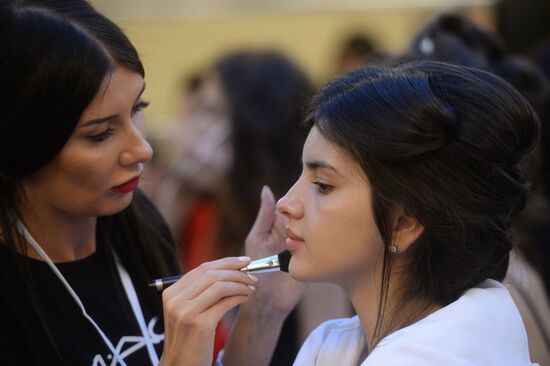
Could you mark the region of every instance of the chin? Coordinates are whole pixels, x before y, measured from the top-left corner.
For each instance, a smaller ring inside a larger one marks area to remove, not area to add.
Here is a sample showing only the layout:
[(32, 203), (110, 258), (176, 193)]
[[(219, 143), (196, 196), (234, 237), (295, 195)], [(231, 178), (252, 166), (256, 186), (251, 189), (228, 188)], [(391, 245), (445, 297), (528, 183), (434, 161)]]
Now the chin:
[(299, 262), (295, 262), (293, 257), (289, 265), (289, 273), (292, 278), (298, 281), (303, 282), (315, 282), (319, 281), (318, 274), (313, 271), (310, 267)]
[(132, 200), (133, 196), (133, 192), (129, 192), (116, 198), (111, 198), (101, 207), (100, 212), (97, 216), (108, 216), (116, 214), (122, 211), (127, 208), (130, 204)]
[(324, 283), (340, 284), (342, 279), (346, 277), (348, 273), (346, 267), (341, 267), (327, 266), (326, 263), (319, 263), (315, 261), (308, 261), (307, 258), (293, 255), (289, 264), (289, 275), (294, 279), (300, 282), (317, 283), (321, 282)]

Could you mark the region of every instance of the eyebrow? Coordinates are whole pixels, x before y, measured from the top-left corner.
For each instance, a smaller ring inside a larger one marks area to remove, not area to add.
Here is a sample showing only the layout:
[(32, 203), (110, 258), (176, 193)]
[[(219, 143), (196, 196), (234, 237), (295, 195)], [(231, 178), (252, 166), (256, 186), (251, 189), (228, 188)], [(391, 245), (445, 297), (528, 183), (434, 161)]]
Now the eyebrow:
[[(108, 116), (99, 118), (87, 121), (80, 126), (81, 127), (89, 126), (103, 123), (108, 121), (114, 118), (118, 117), (118, 114)], [(141, 96), (143, 93), (145, 89), (145, 82), (144, 82), (140, 91), (133, 104), (134, 105)]]
[(308, 161), (310, 162), (305, 162), (306, 167), (311, 170), (324, 169), (328, 169), (333, 171), (338, 174), (338, 175), (343, 176), (335, 167), (325, 162), (321, 161)]

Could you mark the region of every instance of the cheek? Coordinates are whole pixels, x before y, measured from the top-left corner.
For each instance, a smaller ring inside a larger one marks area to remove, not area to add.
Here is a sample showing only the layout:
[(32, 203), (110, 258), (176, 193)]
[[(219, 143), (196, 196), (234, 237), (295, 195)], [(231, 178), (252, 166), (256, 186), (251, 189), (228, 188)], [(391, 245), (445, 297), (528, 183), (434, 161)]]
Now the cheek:
[(48, 181), (51, 188), (49, 193), (50, 197), (54, 197), (61, 209), (72, 212), (92, 214), (96, 212), (103, 203), (104, 199), (109, 192), (110, 187), (115, 184), (114, 180), (113, 160), (109, 153), (109, 149), (96, 149), (90, 150), (74, 149), (67, 149), (63, 154), (59, 155), (54, 164), (51, 168)]
[(329, 228), (327, 233), (320, 239), (324, 241), (328, 259), (332, 256), (336, 257), (343, 262), (352, 262), (357, 259), (359, 263), (369, 264), (376, 254), (382, 246), (382, 241), (377, 228), (371, 216), (365, 214), (365, 210), (359, 210), (355, 211), (352, 209), (339, 215), (333, 215), (331, 222), (325, 222), (325, 227)]
[(377, 263), (383, 256), (383, 244), (379, 233), (370, 210), (370, 200), (345, 199), (341, 197), (334, 197), (334, 205), (326, 201), (310, 206), (311, 210), (305, 214), (305, 218), (307, 230), (306, 244), (301, 254), (299, 250), (293, 267), (291, 263), (291, 274), (297, 279), (306, 281), (317, 280), (341, 283), (346, 282), (351, 278), (358, 275), (370, 276), (375, 270)]
[(109, 183), (114, 183), (109, 181), (110, 173), (109, 159), (98, 156), (81, 156), (66, 160), (63, 171), (65, 179), (65, 183), (71, 186), (73, 190), (86, 191), (95, 192), (99, 190), (104, 190)]
[[(366, 195), (356, 194), (343, 194), (340, 196), (335, 196), (330, 201), (326, 200), (314, 205), (312, 214), (317, 217), (316, 224), (322, 237), (335, 241), (336, 245), (341, 245), (345, 247), (348, 241), (363, 243), (363, 246), (373, 244), (378, 244), (381, 242), (380, 235), (373, 216), (370, 201)], [(352, 245), (352, 247), (357, 247), (357, 245)], [(365, 197), (361, 199), (356, 197)]]
[(125, 208), (130, 204), (133, 195), (132, 193), (120, 194), (111, 192), (110, 188), (116, 184), (116, 172), (112, 165), (108, 159), (87, 159), (81, 163), (74, 161), (67, 165), (63, 175), (63, 181), (57, 187), (60, 206), (68, 212), (80, 215), (101, 216), (110, 215), (120, 211)]
[(346, 245), (346, 241), (343, 242), (351, 257), (360, 259), (364, 266), (371, 268), (380, 259), (379, 257), (383, 252), (383, 242), (374, 218), (372, 212), (370, 200), (365, 199), (361, 202), (356, 200), (355, 203), (349, 202), (348, 207), (352, 208), (347, 213), (346, 220), (343, 220), (341, 231), (349, 238), (349, 246)]

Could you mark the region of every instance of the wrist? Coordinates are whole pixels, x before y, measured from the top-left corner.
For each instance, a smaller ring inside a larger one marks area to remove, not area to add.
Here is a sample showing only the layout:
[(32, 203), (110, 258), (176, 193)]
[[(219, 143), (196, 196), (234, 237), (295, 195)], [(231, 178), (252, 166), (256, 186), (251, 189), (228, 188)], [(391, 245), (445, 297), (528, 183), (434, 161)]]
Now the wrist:
[(254, 323), (272, 327), (282, 326), (284, 321), (290, 312), (288, 311), (283, 311), (279, 309), (251, 299), (250, 301), (240, 306), (239, 315), (244, 318), (249, 320)]
[(268, 365), (271, 358), (281, 330), (286, 314), (261, 306), (260, 301), (253, 305), (248, 303), (242, 304), (239, 309), (239, 313), (230, 337), (226, 345), (223, 357), (223, 366), (247, 366)]

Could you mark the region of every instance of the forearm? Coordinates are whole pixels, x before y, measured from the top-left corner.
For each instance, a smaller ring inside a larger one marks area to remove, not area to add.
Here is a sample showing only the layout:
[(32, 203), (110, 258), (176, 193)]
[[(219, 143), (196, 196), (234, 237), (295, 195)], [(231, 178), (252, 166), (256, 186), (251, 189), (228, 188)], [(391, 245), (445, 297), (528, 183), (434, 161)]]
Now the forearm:
[(270, 361), (278, 339), (284, 321), (286, 317), (283, 315), (270, 313), (269, 311), (247, 303), (242, 305), (237, 319), (225, 348), (223, 359), (223, 366), (259, 366), (268, 365)]

